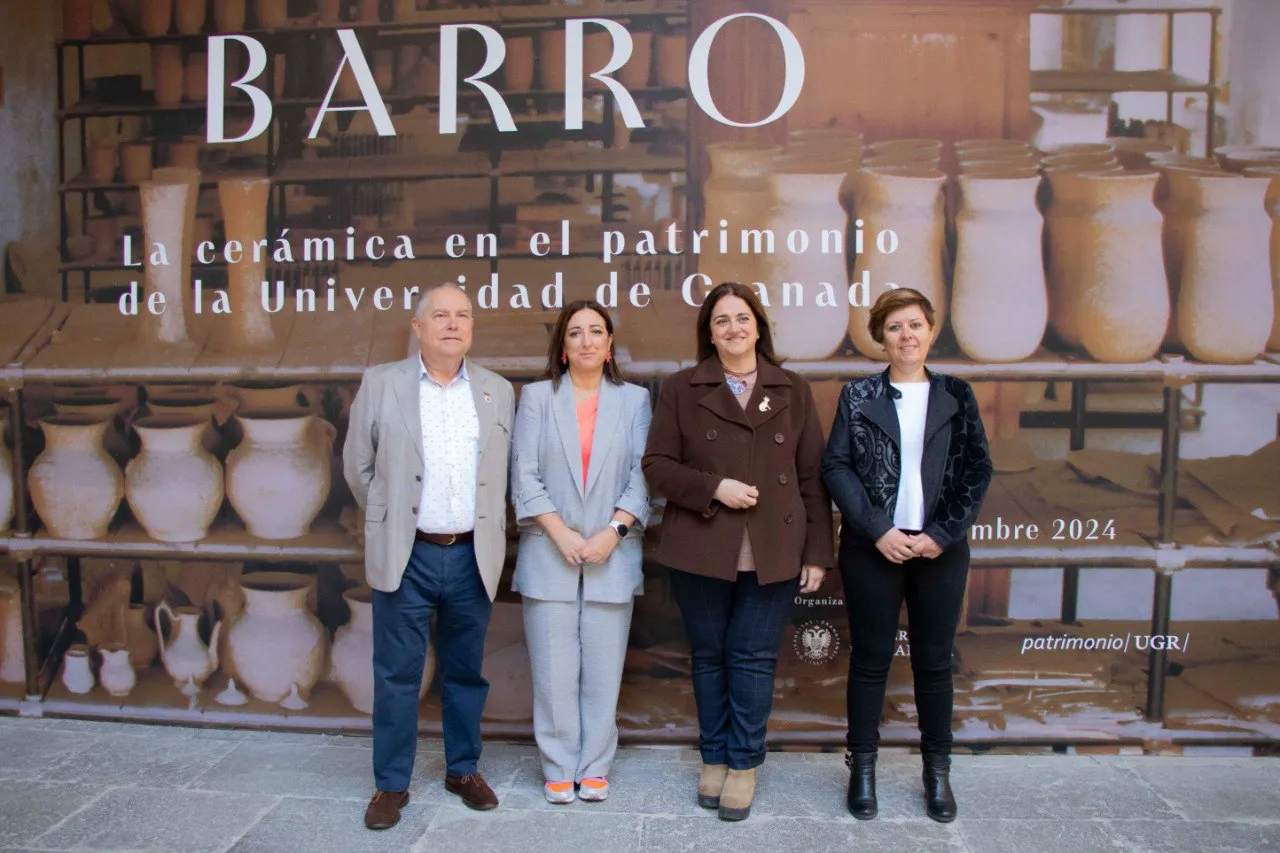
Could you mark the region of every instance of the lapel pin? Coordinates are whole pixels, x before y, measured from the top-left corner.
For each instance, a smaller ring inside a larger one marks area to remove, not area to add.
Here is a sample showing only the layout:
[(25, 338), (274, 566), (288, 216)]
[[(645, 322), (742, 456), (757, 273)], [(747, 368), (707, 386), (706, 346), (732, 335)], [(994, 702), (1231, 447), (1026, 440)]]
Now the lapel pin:
[(763, 398), (763, 399), (759, 405), (759, 410), (762, 412), (766, 412), (770, 410), (770, 398), (767, 396)]
[(492, 403), (492, 396), (490, 392), (486, 391), (483, 394), (483, 399), (486, 404)]

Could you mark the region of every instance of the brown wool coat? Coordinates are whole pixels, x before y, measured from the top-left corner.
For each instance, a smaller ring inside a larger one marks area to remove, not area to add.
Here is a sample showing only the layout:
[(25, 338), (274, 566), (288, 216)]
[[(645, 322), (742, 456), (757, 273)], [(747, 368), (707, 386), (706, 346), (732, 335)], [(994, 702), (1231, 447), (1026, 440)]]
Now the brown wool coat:
[[(651, 492), (667, 499), (657, 557), (662, 564), (691, 573), (733, 581), (744, 528), (749, 532), (759, 582), (770, 583), (794, 578), (805, 564), (829, 568), (835, 565), (831, 502), (821, 477), (821, 460), (825, 445), (811, 390), (801, 377), (760, 359), (755, 388), (745, 411), (729, 390), (719, 360), (713, 357), (664, 380), (641, 465)], [(758, 505), (746, 510), (732, 510), (713, 499), (717, 486), (727, 477), (759, 488)]]

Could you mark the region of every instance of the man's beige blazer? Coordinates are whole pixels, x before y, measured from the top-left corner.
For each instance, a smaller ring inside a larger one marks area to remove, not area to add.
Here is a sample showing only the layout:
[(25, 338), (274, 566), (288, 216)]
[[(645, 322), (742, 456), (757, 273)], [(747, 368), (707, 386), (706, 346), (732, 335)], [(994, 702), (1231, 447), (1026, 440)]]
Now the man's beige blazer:
[[(357, 501), (365, 512), (365, 558), (367, 582), (375, 589), (390, 593), (398, 588), (413, 548), (424, 467), (419, 402), (421, 358), (416, 354), (405, 360), (368, 368), (353, 405), (343, 451), (344, 475)], [(490, 599), (495, 597), (505, 558), (506, 498), (510, 443), (514, 414), (514, 391), (512, 385), (500, 376), (468, 360), (467, 369), (479, 422), (479, 450), (476, 511), (474, 528), (476, 559)]]

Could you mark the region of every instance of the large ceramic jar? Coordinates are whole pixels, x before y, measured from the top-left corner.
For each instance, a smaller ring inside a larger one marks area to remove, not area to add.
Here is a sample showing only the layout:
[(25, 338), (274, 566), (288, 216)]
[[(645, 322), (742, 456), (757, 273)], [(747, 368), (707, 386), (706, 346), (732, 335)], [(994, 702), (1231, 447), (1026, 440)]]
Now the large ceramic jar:
[(311, 586), (310, 579), (284, 573), (268, 572), (243, 576), (239, 581), (245, 596), (245, 608), (229, 627), (226, 643), (230, 665), (241, 683), (255, 698), (272, 703), (282, 702), (293, 692), (305, 700), (316, 682), (324, 672), (327, 661), (328, 637), (326, 629), (308, 609), (307, 599)]
[(1163, 216), (1162, 243), (1166, 274), (1170, 297), (1170, 304), (1175, 316), (1171, 319), (1165, 341), (1169, 347), (1181, 348), (1176, 319), (1176, 314), (1181, 286), (1185, 233), (1189, 221), (1195, 212), (1196, 189), (1189, 176), (1197, 173), (1220, 174), (1221, 170), (1212, 170), (1191, 166), (1168, 165), (1160, 167), (1161, 177), (1156, 190), (1156, 204)]
[[(927, 297), (935, 309), (936, 327), (940, 329), (945, 321), (947, 306), (943, 265), (945, 220), (942, 191), (946, 176), (928, 164), (863, 167), (858, 176), (857, 216), (863, 220), (864, 246), (854, 264), (853, 281), (858, 286), (866, 276), (870, 283), (869, 293), (856, 292), (858, 299), (867, 303), (851, 307), (849, 317), (850, 339), (858, 351), (866, 357), (883, 360), (886, 354), (868, 331), (871, 304), (891, 285), (914, 288)], [(878, 237), (883, 231), (893, 231), (897, 238), (897, 250), (891, 253), (879, 252)]]
[(258, 25), (262, 29), (277, 29), (286, 25), (289, 21), (287, 0), (255, 0), (254, 7)]
[[(171, 397), (148, 393), (146, 408), (151, 415), (192, 419), (199, 421), (202, 427), (200, 444), (203, 449), (220, 459), (225, 457), (227, 449), (220, 432), (214, 424), (216, 413), (220, 407), (225, 407), (217, 398), (207, 395), (207, 389), (202, 389), (203, 394), (199, 395)], [(226, 407), (222, 411), (230, 412)]]
[(1193, 187), (1193, 208), (1183, 231), (1182, 277), (1178, 301), (1177, 322), (1179, 337), (1191, 355), (1200, 360), (1218, 363), (1248, 363), (1266, 349), (1275, 319), (1275, 299), (1272, 289), (1270, 249), (1271, 223), (1264, 206), (1268, 183), (1235, 175), (1192, 174), (1187, 177)]
[[(187, 340), (186, 311), (190, 301), (186, 295), (190, 287), (190, 257), (187, 250), (187, 241), (194, 227), (195, 206), (199, 185), (199, 173), (193, 170), (168, 169), (168, 178), (143, 182), (140, 186), (144, 241), (146, 246), (163, 245), (169, 263), (156, 265), (148, 263), (145, 269), (146, 299), (154, 292), (164, 295), (165, 311), (157, 316), (148, 313), (140, 325), (141, 337), (146, 341), (158, 343), (179, 343)], [(186, 179), (172, 173), (194, 173), (193, 179)]]
[[(803, 164), (796, 164), (788, 171), (771, 174), (768, 183), (772, 203), (762, 222), (747, 227), (772, 230), (778, 242), (773, 252), (760, 255), (760, 269), (769, 297), (774, 347), (780, 357), (801, 360), (820, 360), (832, 355), (843, 341), (847, 327), (848, 305), (844, 243), (847, 223), (838, 192), (845, 177), (844, 172), (805, 173)], [(791, 235), (802, 235), (807, 248), (793, 253), (788, 245)]]
[(960, 348), (975, 361), (1010, 362), (1024, 360), (1037, 350), (1046, 328), (1048, 312), (1042, 249), (1043, 222), (1036, 206), (1039, 177), (979, 177), (963, 174), (959, 179), (963, 202), (957, 218), (957, 250), (951, 304), (952, 323)]
[(1268, 180), (1269, 186), (1265, 201), (1272, 223), (1270, 248), (1272, 285), (1275, 308), (1275, 315), (1267, 349), (1271, 351), (1280, 351), (1280, 165), (1245, 169), (1245, 174), (1251, 178)]
[(107, 423), (103, 441), (104, 450), (122, 464), (134, 455), (135, 447), (127, 434), (130, 422), (136, 411), (136, 397), (122, 399), (112, 394), (109, 390), (96, 387), (60, 387), (55, 389), (53, 399), (54, 410), (58, 414), (87, 416)]
[(1086, 191), (1088, 187), (1079, 176), (1084, 172), (1114, 170), (1119, 167), (1095, 166), (1083, 169), (1053, 168), (1045, 169), (1045, 182), (1040, 196), (1044, 211), (1047, 282), (1049, 301), (1049, 324), (1064, 344), (1077, 349), (1083, 348), (1079, 316), (1083, 297), (1080, 291), (1086, 284), (1082, 266), (1086, 260), (1079, 242), (1081, 232), (1079, 223), (1088, 217), (1090, 204)]
[[(372, 592), (367, 587), (346, 591), (343, 596), (349, 606), (351, 619), (335, 633), (331, 656), (331, 675), (355, 709), (366, 714), (373, 713), (374, 681), (372, 665), (373, 651), (373, 625)], [(420, 701), (425, 694), (434, 676), (436, 658), (433, 644), (428, 644), (423, 676), (419, 694)]]
[(63, 0), (62, 7), (63, 11), (62, 16), (64, 37), (69, 40), (86, 40), (93, 36), (94, 0)]
[[(705, 210), (703, 226), (713, 237), (698, 258), (698, 271), (710, 278), (710, 287), (726, 281), (736, 281), (748, 286), (763, 280), (763, 265), (766, 255), (743, 251), (738, 233), (745, 229), (762, 229), (771, 206), (769, 176), (774, 158), (782, 153), (781, 147), (744, 143), (714, 143), (708, 147), (710, 174), (703, 187)], [(720, 254), (717, 236), (723, 226), (728, 233), (727, 252)]]
[[(175, 22), (178, 32), (187, 35), (199, 34), (203, 29), (206, 21), (208, 0), (176, 0)], [(216, 4), (220, 5), (223, 0), (216, 0)]]
[[(247, 251), (242, 262), (230, 265), (228, 273), (228, 297), (234, 309), (233, 313), (221, 319), (215, 344), (225, 351), (238, 352), (243, 350), (270, 346), (276, 340), (271, 319), (263, 306), (261, 298), (261, 283), (266, 280), (265, 253), (260, 261), (255, 261), (251, 252)], [(223, 213), (226, 239), (238, 241), (242, 246), (249, 247), (266, 238), (266, 217), (270, 183), (266, 178), (222, 180), (218, 185), (219, 198)]]
[(23, 633), (21, 613), (21, 601), (18, 582), (11, 577), (0, 577), (0, 682), (19, 683), (25, 681), (25, 672), (23, 648)]
[(248, 414), (237, 417), (245, 434), (245, 441), (228, 455), (226, 469), (226, 495), (252, 535), (264, 539), (291, 539), (306, 535), (329, 494), (331, 475), (327, 447), (315, 425), (317, 420), (305, 410), (289, 409)]
[(152, 416), (138, 420), (134, 425), (142, 443), (142, 451), (126, 466), (126, 495), (134, 515), (151, 538), (167, 542), (195, 542), (206, 536), (223, 500), (223, 471), (217, 460), (201, 446), (208, 423), (192, 417), (172, 416)]
[(169, 31), (172, 24), (173, 0), (141, 0), (141, 20), (143, 35), (150, 37), (156, 37), (166, 35)]
[(0, 533), (8, 532), (14, 513), (14, 503), (15, 487), (12, 462), (9, 448), (5, 440), (7, 429), (7, 420), (0, 420)]
[(57, 538), (82, 540), (104, 537), (124, 495), (124, 477), (118, 465), (103, 449), (103, 437), (108, 424), (103, 420), (81, 415), (53, 415), (40, 421), (47, 443), (28, 473), (28, 486), (34, 506), (49, 534)]
[(239, 33), (245, 29), (247, 0), (215, 0), (213, 7), (216, 28), (219, 33)]
[(524, 92), (533, 89), (535, 68), (534, 49), (534, 37), (530, 35), (507, 38), (507, 55), (503, 69), (505, 87), (507, 92)]
[(154, 97), (157, 105), (163, 107), (174, 107), (183, 101), (184, 80), (184, 65), (181, 45), (175, 43), (151, 44), (151, 53)]

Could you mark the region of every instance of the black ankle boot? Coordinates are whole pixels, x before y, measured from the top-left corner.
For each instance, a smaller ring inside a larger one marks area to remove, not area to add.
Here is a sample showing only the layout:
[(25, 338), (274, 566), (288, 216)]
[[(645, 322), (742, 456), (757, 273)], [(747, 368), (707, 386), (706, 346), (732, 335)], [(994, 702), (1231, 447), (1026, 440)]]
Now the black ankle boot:
[(849, 753), (844, 761), (850, 770), (850, 778), (847, 796), (847, 806), (850, 813), (859, 820), (869, 820), (875, 818), (878, 812), (878, 804), (876, 790), (875, 770), (877, 757), (876, 753), (858, 754)]
[(949, 780), (950, 760), (949, 755), (935, 755), (925, 754), (923, 758), (923, 777), (927, 815), (938, 822), (951, 822), (956, 818), (957, 808)]

